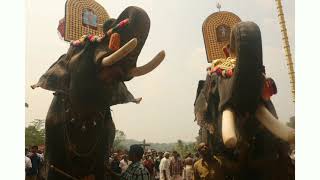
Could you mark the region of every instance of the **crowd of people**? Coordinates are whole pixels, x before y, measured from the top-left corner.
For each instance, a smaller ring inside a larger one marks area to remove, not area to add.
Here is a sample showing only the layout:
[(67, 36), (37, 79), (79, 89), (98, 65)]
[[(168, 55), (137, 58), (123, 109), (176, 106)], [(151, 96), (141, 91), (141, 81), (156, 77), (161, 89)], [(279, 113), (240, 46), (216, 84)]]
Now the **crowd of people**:
[(212, 157), (207, 145), (204, 143), (200, 143), (198, 147), (198, 152), (194, 154), (189, 153), (183, 158), (177, 151), (167, 152), (159, 152), (152, 150), (145, 152), (141, 146), (137, 145), (131, 146), (129, 152), (123, 152), (113, 153), (109, 160), (110, 167), (109, 173), (113, 175), (114, 179), (129, 180), (198, 180), (215, 179), (217, 180), (224, 179), (224, 176), (221, 161), (217, 158)]
[[(209, 150), (208, 145), (204, 143), (200, 143), (195, 154), (188, 153), (184, 158), (177, 151), (167, 152), (158, 152), (155, 150), (151, 150), (145, 151), (141, 145), (131, 145), (129, 151), (118, 151), (117, 153), (113, 153), (106, 161), (107, 176), (114, 180), (194, 180), (225, 180), (225, 174), (233, 171), (237, 171), (239, 164), (216, 157), (211, 154)], [(43, 153), (37, 146), (33, 146), (29, 149), (25, 148), (25, 170), (26, 180), (41, 180), (45, 179), (43, 168), (44, 164), (44, 158)]]
[(42, 166), (43, 168), (44, 160), (44, 156), (42, 150), (40, 150), (39, 151), (38, 146), (33, 146), (29, 149), (30, 148), (25, 148), (25, 179), (28, 180), (41, 180), (45, 179), (42, 177), (44, 177), (41, 171)]

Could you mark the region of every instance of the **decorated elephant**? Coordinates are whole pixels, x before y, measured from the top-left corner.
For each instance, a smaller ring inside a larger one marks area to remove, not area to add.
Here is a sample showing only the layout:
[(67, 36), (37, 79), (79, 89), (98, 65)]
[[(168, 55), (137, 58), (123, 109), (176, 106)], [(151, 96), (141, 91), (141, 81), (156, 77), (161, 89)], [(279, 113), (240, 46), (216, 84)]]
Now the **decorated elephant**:
[(231, 175), (236, 179), (252, 179), (256, 180), (265, 179), (289, 179), (290, 158), (288, 156), (289, 144), (294, 142), (294, 130), (284, 125), (278, 121), (276, 111), (270, 99), (271, 96), (277, 92), (276, 86), (274, 82), (271, 78), (267, 78), (263, 64), (262, 57), (262, 45), (260, 29), (254, 22), (241, 22), (234, 25), (231, 31), (229, 45), (224, 48), (225, 58), (213, 60), (211, 67), (207, 69), (208, 74), (205, 81), (200, 81), (198, 86), (197, 95), (194, 106), (196, 120), (201, 127), (202, 141), (206, 141), (209, 145), (214, 154), (236, 162), (240, 170), (236, 175)]
[(104, 179), (105, 171), (104, 162), (109, 155), (115, 136), (115, 126), (112, 119), (110, 111), (110, 106), (130, 102), (139, 103), (142, 98), (135, 98), (127, 89), (123, 81), (128, 81), (137, 76), (145, 75), (157, 67), (163, 60), (165, 56), (164, 50), (160, 52), (147, 64), (140, 67), (136, 67), (137, 59), (143, 47), (148, 35), (150, 27), (150, 20), (146, 12), (142, 8), (132, 6), (127, 8), (121, 13), (117, 19), (109, 19), (103, 24), (104, 35), (100, 36), (95, 36), (91, 35), (83, 36), (80, 40), (72, 41), (69, 49), (67, 53), (63, 55), (55, 62), (32, 88), (40, 87), (47, 90), (54, 91), (54, 96), (46, 118), (45, 128), (46, 132), (46, 151), (45, 149), (47, 163), (51, 167), (48, 172), (48, 180), (79, 179)]

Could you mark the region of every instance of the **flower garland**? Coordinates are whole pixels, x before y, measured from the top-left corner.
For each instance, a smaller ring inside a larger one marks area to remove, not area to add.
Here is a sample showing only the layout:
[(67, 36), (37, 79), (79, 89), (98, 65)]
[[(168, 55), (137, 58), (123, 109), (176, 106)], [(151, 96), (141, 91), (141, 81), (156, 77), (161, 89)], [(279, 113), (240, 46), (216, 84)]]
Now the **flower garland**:
[(233, 71), (236, 63), (236, 59), (229, 57), (225, 59), (217, 59), (213, 61), (211, 67), (209, 67), (207, 71), (208, 71), (209, 75), (216, 75), (221, 76), (226, 78), (230, 78), (233, 74)]
[[(229, 78), (232, 77), (233, 73), (236, 63), (236, 59), (229, 57), (225, 59), (217, 59), (213, 61), (211, 66), (207, 68), (208, 75), (215, 75), (220, 76), (225, 78)], [(271, 96), (277, 94), (277, 88), (275, 83), (273, 79), (271, 78), (267, 78), (266, 76), (264, 83), (262, 94), (261, 96), (265, 101), (270, 100)]]
[(88, 40), (93, 43), (94, 42), (101, 42), (104, 37), (104, 35), (83, 35), (80, 39), (73, 41), (71, 41), (71, 45), (76, 46), (83, 46), (85, 44), (86, 40)]
[[(110, 36), (109, 48), (114, 51), (120, 48), (120, 34), (116, 33), (116, 31), (122, 28), (123, 28), (129, 24), (129, 19), (127, 18), (118, 23), (115, 27), (109, 29), (106, 34), (108, 36)], [(80, 39), (73, 41), (71, 41), (71, 45), (76, 46), (82, 46), (85, 44), (86, 40), (88, 40), (93, 43), (96, 42), (101, 42), (105, 35), (94, 35), (90, 34), (92, 35), (83, 35)]]

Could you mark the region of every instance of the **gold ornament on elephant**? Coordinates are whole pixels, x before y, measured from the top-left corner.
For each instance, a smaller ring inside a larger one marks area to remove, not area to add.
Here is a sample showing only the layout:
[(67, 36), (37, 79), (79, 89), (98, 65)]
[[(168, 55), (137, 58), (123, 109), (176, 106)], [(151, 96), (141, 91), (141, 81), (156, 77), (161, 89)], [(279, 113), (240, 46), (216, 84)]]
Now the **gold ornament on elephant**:
[(203, 24), (202, 29), (204, 41), (207, 57), (207, 61), (210, 63), (215, 60), (218, 59), (225, 58), (225, 54), (222, 49), (227, 46), (228, 42), (229, 44), (231, 30), (234, 25), (240, 22), (241, 22), (241, 20), (238, 16), (233, 13), (226, 11), (219, 11), (220, 12), (216, 12), (207, 17)]
[(234, 58), (229, 57), (227, 58), (217, 59), (212, 62), (212, 68), (217, 67), (218, 67), (225, 70), (234, 69), (234, 68), (236, 64), (236, 59)]
[(64, 40), (67, 41), (77, 40), (82, 36), (86, 34), (99, 35), (103, 34), (103, 24), (109, 17), (105, 9), (98, 3), (94, 0), (67, 0), (65, 7), (66, 8), (65, 15), (65, 29)]

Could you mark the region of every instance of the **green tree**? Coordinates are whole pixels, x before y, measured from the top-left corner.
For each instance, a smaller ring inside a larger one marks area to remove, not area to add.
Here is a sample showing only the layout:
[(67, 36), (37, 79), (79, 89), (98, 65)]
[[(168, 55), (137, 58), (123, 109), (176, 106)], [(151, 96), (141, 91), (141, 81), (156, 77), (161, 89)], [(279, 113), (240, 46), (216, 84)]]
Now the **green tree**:
[(178, 140), (175, 146), (174, 150), (176, 150), (181, 156), (183, 158), (189, 153), (195, 154), (193, 153), (197, 152), (195, 150), (195, 143), (185, 143), (181, 140)]
[(179, 152), (180, 154), (184, 152), (184, 146), (185, 146), (182, 140), (177, 140), (177, 144), (176, 145), (175, 150)]
[(116, 130), (114, 143), (113, 144), (113, 150), (121, 150), (125, 149), (124, 141), (126, 140), (126, 136), (124, 132), (120, 130)]
[(44, 120), (38, 119), (36, 119), (32, 121), (29, 126), (25, 128), (25, 145), (28, 146), (36, 145), (40, 145), (45, 143), (45, 133), (44, 124)]

